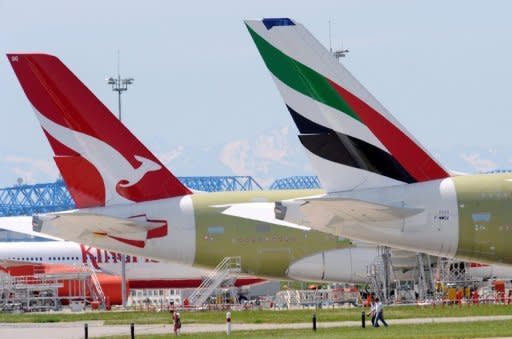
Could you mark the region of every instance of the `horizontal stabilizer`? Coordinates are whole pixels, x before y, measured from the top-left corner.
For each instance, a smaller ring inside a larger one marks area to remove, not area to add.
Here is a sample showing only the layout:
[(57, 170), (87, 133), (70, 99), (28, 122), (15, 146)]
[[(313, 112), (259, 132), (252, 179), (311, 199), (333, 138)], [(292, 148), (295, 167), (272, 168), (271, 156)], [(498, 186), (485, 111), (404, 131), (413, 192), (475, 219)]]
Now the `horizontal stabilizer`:
[[(318, 230), (339, 235), (339, 228), (344, 226), (355, 225), (364, 225), (377, 224), (381, 227), (396, 228), (402, 227), (402, 219), (414, 216), (424, 211), (420, 208), (413, 208), (393, 206), (356, 199), (327, 196), (323, 197), (306, 200), (299, 207), (301, 213), (292, 213), (292, 215), (301, 215), (303, 220), (294, 220)], [(294, 222), (284, 215), (284, 221)]]
[(52, 213), (41, 215), (37, 215), (33, 217), (33, 225), (34, 231), (46, 233), (79, 242), (84, 242), (93, 238), (107, 238), (132, 246), (143, 248), (149, 239), (163, 237), (167, 235), (167, 222), (164, 220), (153, 220), (149, 219), (144, 215), (139, 215), (127, 218), (122, 218), (91, 213), (82, 213), (75, 211), (70, 212)]
[(34, 232), (32, 228), (32, 217), (28, 216), (16, 216), (12, 217), (0, 217), (0, 230), (3, 230), (20, 233), (29, 236), (43, 238), (49, 240), (62, 240), (62, 239), (39, 233), (40, 232)]
[(341, 228), (345, 226), (360, 225), (377, 226), (381, 228), (398, 228), (403, 226), (403, 219), (414, 216), (422, 212), (424, 209), (396, 206), (383, 204), (357, 199), (335, 196), (317, 196), (305, 197), (297, 199), (280, 201), (274, 203), (274, 217), (279, 220), (290, 223), (333, 234), (338, 236), (342, 234)]

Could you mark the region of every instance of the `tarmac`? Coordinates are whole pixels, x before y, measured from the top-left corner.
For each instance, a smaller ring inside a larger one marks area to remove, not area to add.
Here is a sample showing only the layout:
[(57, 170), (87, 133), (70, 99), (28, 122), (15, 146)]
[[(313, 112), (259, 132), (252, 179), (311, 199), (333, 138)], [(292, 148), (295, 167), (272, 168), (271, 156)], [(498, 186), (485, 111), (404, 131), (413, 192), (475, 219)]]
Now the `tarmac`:
[[(0, 337), (3, 339), (13, 338), (18, 339), (31, 339), (36, 336), (42, 338), (84, 338), (84, 324), (88, 323), (88, 332), (89, 338), (119, 335), (130, 335), (130, 325), (104, 325), (103, 321), (81, 322), (43, 323), (0, 323)], [(389, 325), (414, 324), (437, 323), (446, 323), (469, 322), (503, 320), (512, 320), (512, 315), (502, 315), (500, 316), (481, 316), (459, 317), (421, 318), (399, 319), (394, 319), (386, 320)], [(270, 323), (258, 324), (237, 324), (236, 321), (232, 323), (232, 331), (251, 330), (294, 329), (305, 329), (313, 327), (311, 323), (269, 324)], [(225, 324), (188, 324), (184, 323), (181, 333), (191, 333), (224, 332), (226, 328)], [(154, 324), (150, 325), (135, 325), (135, 335), (172, 333), (172, 326), (169, 324)], [(361, 326), (361, 321), (344, 321), (342, 322), (321, 322), (317, 323), (317, 328), (352, 327)], [(369, 321), (366, 326), (370, 326)]]

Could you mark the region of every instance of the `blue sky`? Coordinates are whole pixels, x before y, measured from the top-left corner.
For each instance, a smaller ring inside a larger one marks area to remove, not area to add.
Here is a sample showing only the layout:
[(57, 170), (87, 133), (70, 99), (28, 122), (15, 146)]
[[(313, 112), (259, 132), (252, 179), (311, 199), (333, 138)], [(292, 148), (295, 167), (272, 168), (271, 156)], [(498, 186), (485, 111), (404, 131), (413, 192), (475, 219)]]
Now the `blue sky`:
[[(41, 51), (58, 55), (108, 107), (116, 111), (116, 98), (103, 79), (116, 73), (116, 50), (121, 51), (121, 74), (136, 78), (135, 82), (123, 99), (125, 124), (178, 175), (254, 175), (265, 185), (278, 177), (311, 173), (311, 169), (299, 146), (295, 128), (242, 22), (244, 18), (275, 17), (288, 16), (302, 22), (324, 43), (328, 45), (328, 20), (332, 22), (333, 46), (351, 49), (350, 55), (342, 62), (447, 168), (469, 172), (512, 167), (512, 144), (509, 138), (512, 119), (512, 25), (510, 21), (512, 1), (449, 1), (225, 1), (0, 1), (0, 50), (3, 54), (16, 51)], [(31, 183), (54, 180), (57, 175), (49, 147), (6, 59), (1, 57), (0, 65), (0, 187), (14, 184), (19, 176)]]

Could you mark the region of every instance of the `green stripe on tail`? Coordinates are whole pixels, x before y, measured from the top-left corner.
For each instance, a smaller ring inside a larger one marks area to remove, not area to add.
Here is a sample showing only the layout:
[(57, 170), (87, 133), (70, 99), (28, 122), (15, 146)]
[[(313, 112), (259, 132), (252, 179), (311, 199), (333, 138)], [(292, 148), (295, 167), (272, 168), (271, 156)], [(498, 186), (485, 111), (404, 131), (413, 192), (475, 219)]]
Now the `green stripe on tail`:
[(273, 46), (246, 25), (248, 30), (252, 37), (269, 70), (281, 81), (295, 90), (311, 98), (345, 113), (358, 121), (361, 121), (354, 111), (345, 103), (326, 78), (314, 70), (291, 58)]

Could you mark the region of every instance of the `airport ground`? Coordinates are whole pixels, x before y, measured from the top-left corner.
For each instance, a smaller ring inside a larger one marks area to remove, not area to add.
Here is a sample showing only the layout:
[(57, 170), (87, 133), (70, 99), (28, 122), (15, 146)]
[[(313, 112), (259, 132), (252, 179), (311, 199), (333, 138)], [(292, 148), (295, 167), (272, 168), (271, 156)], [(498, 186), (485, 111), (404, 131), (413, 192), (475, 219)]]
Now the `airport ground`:
[[(0, 313), (0, 323), (48, 323), (86, 321), (102, 321), (108, 325), (120, 325), (133, 323), (138, 324), (164, 324), (169, 323), (169, 314), (165, 312), (135, 312), (131, 311), (109, 312), (94, 311), (96, 312), (72, 313), (66, 312), (26, 313), (22, 314)], [(318, 322), (355, 321), (360, 322), (362, 308), (355, 307), (351, 308), (308, 309), (292, 310), (260, 310), (232, 311), (232, 318), (234, 323), (243, 324), (287, 324), (311, 322), (312, 314), (316, 312)], [(429, 306), (394, 306), (386, 307), (385, 311), (386, 319), (432, 318), (451, 317), (492, 316), (512, 315), (512, 305), (496, 304), (483, 304), (479, 305), (461, 304), (463, 305)], [(225, 311), (190, 312), (181, 311), (182, 324), (223, 324), (225, 320)]]
[[(316, 332), (312, 332), (311, 319), (314, 309), (302, 310), (272, 311), (267, 310), (232, 312), (233, 325), (232, 337), (264, 338), (269, 337), (305, 337), (328, 338), (340, 337), (361, 338), (402, 338), (417, 337), (424, 338), (471, 337), (475, 338), (512, 336), (512, 305), (461, 305), (440, 307), (424, 306), (402, 306), (386, 308), (385, 315), (390, 324), (388, 328), (371, 328), (368, 321), (365, 329), (361, 328), (361, 308), (339, 309), (317, 309), (318, 328)], [(17, 339), (32, 338), (34, 333), (50, 337), (77, 338), (83, 337), (85, 322), (89, 323), (89, 337), (122, 338), (129, 338), (129, 323), (135, 323), (136, 338), (162, 338), (169, 337), (172, 330), (168, 313), (164, 312), (86, 312), (88, 313), (0, 314), (0, 332), (2, 338), (16, 337)], [(183, 328), (182, 336), (208, 338), (225, 337), (225, 311), (210, 311), (208, 312), (182, 312)]]
[[(372, 327), (361, 328), (359, 323), (354, 321), (336, 322), (322, 322), (318, 324), (318, 330), (312, 331), (310, 323), (278, 324), (233, 324), (233, 331), (231, 337), (239, 338), (244, 337), (258, 338), (281, 337), (290, 337), (301, 338), (305, 337), (328, 338), (340, 337), (359, 338), (469, 338), (509, 337), (512, 332), (512, 316), (486, 316), (482, 317), (459, 317), (395, 319), (388, 320), (389, 327), (371, 328)], [(84, 338), (84, 325), (80, 321), (71, 323), (21, 324), (0, 324), (0, 333), (3, 338), (14, 338), (18, 339), (33, 338), (36, 332), (40, 337), (73, 339)], [(105, 325), (101, 322), (89, 323), (89, 338), (130, 338), (130, 327), (125, 325)], [(211, 338), (226, 337), (224, 324), (189, 324), (183, 327), (182, 336), (197, 338)], [(135, 328), (135, 338), (166, 338), (173, 337), (171, 324), (153, 324), (151, 325), (140, 325)]]
[[(506, 338), (512, 335), (512, 324), (510, 320), (505, 321), (484, 321), (464, 323), (454, 323), (408, 324), (396, 325), (392, 324), (387, 328), (367, 328), (363, 329), (358, 327), (341, 327), (319, 328), (315, 333), (310, 329), (290, 329), (268, 330), (236, 331), (232, 332), (230, 338), (347, 338), (461, 338), (487, 338), (491, 337), (500, 338)], [(226, 334), (220, 331), (212, 333), (184, 333), (180, 335), (189, 338), (225, 338)], [(147, 335), (137, 336), (137, 338), (153, 338), (162, 339), (175, 337), (171, 334), (162, 334), (158, 335)], [(104, 338), (115, 339), (122, 339), (129, 338), (129, 336), (104, 337)]]

